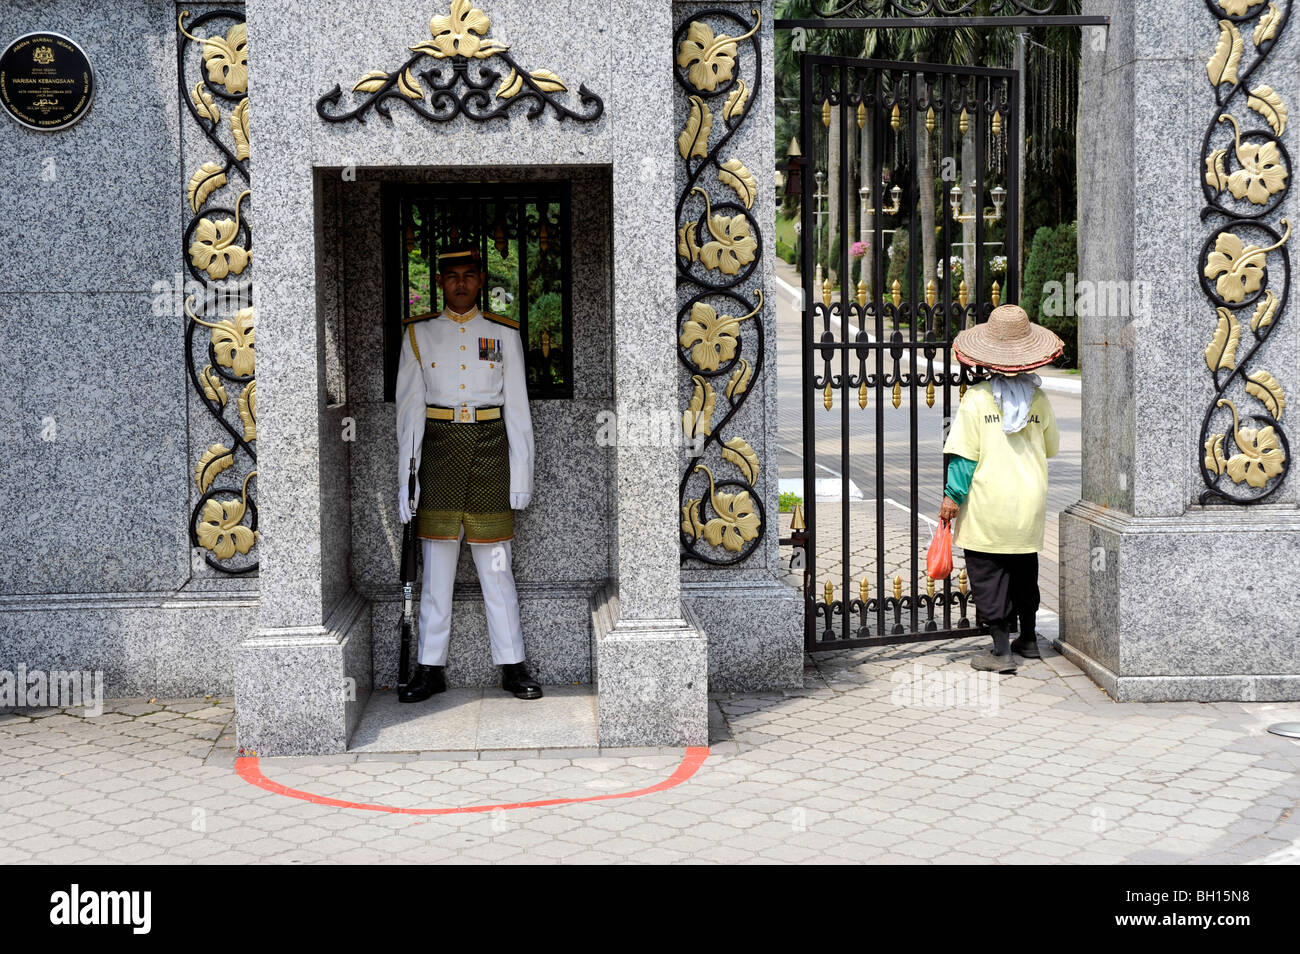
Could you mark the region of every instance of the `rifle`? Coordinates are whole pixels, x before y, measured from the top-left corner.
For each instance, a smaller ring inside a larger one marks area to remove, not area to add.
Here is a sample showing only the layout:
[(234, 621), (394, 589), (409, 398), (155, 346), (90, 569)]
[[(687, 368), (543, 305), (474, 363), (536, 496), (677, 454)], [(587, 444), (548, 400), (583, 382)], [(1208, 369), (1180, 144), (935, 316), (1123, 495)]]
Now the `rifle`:
[(416, 527), (417, 513), (416, 489), (417, 472), (413, 446), (413, 454), (410, 460), (408, 487), (410, 520), (404, 525), (400, 574), (403, 587), (404, 604), (400, 627), (399, 691), (406, 688), (409, 675), (409, 661), (412, 632), (412, 605), (416, 576), (417, 542)]

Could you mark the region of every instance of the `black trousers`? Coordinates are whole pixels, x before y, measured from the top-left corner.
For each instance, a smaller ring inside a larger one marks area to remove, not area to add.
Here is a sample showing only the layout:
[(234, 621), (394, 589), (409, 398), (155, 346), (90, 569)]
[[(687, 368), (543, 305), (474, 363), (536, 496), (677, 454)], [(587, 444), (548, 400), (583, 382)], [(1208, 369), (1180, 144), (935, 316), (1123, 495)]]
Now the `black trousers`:
[(965, 549), (964, 553), (967, 572), (976, 608), (976, 622), (982, 625), (987, 624), (994, 633), (995, 649), (1001, 637), (1010, 631), (1014, 622), (1018, 623), (1020, 634), (1033, 634), (1036, 614), (1040, 600), (1037, 553), (990, 553)]

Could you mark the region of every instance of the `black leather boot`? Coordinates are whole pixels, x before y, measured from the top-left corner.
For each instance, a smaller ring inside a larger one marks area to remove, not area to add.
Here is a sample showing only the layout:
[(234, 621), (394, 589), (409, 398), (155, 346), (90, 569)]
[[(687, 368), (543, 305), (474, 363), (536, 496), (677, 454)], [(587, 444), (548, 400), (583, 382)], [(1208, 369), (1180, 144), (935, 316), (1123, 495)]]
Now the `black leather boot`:
[(531, 676), (528, 671), (525, 662), (515, 663), (502, 665), (502, 688), (507, 691), (522, 699), (535, 699), (543, 696), (541, 687)]
[(434, 694), (444, 692), (446, 688), (443, 666), (417, 664), (405, 688), (399, 690), (399, 703), (410, 703), (422, 701)]

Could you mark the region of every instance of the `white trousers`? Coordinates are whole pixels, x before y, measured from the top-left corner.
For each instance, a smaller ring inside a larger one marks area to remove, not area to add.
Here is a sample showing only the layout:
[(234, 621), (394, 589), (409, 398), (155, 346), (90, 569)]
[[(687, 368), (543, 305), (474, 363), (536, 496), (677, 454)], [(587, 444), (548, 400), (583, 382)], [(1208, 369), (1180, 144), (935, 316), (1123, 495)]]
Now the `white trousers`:
[[(471, 550), (484, 598), (491, 655), (494, 665), (523, 662), (525, 657), (520, 622), (519, 605), (511, 565), (511, 540), (492, 543), (470, 543)], [(463, 524), (457, 541), (422, 539), (424, 564), (419, 616), (419, 641), (418, 660), (421, 664), (445, 666), (448, 658), (452, 613), (453, 583), (464, 531)]]

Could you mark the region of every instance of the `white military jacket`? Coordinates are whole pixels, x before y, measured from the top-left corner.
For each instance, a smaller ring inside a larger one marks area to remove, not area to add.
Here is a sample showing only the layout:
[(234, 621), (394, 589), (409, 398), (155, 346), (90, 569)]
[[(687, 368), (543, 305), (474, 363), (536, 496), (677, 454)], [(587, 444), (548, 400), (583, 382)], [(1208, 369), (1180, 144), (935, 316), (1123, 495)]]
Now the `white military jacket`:
[(464, 317), (444, 309), (438, 316), (404, 323), (396, 387), (399, 487), (406, 488), (413, 445), (418, 474), (428, 404), (454, 408), (459, 419), (462, 405), (472, 409), (482, 406), (501, 406), (509, 448), (510, 492), (531, 494), (533, 485), (534, 441), (527, 395), (524, 352), (515, 321), (501, 316), (487, 317), (476, 307)]

